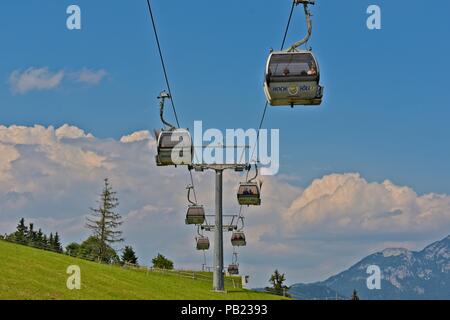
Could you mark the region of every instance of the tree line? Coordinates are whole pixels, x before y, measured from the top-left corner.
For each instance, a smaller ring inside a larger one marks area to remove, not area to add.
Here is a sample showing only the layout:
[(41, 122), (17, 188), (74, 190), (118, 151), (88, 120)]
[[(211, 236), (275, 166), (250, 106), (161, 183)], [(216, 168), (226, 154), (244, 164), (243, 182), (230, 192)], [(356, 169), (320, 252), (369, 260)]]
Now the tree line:
[[(104, 184), (103, 189), (98, 201), (96, 208), (90, 208), (91, 213), (86, 219), (86, 228), (90, 230), (91, 234), (87, 239), (80, 243), (72, 242), (63, 250), (59, 233), (47, 235), (43, 233), (41, 229), (35, 231), (34, 224), (30, 223), (27, 227), (24, 217), (20, 220), (15, 232), (9, 235), (0, 236), (0, 238), (8, 241), (37, 248), (65, 254), (75, 257), (102, 263), (115, 264), (129, 264), (138, 265), (138, 258), (132, 246), (126, 245), (123, 249), (120, 257), (113, 246), (124, 241), (120, 227), (123, 223), (121, 215), (115, 211), (119, 204), (117, 194), (113, 189), (108, 179), (104, 179)], [(164, 269), (173, 269), (173, 262), (159, 253), (152, 261), (153, 267)]]
[(2, 237), (3, 239), (8, 241), (41, 249), (62, 253), (63, 250), (58, 232), (47, 235), (43, 233), (42, 229), (35, 230), (33, 222), (27, 226), (24, 218), (21, 218), (17, 226), (16, 231), (8, 235)]

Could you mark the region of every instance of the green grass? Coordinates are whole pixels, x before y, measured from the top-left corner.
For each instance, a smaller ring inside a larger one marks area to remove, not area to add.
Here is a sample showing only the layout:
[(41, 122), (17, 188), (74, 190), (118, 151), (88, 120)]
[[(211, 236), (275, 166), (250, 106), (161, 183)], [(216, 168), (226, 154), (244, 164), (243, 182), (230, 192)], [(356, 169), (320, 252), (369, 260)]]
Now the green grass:
[[(6, 242), (0, 240), (0, 299), (37, 299), (54, 300), (81, 299), (86, 300), (127, 299), (136, 300), (145, 299), (150, 300), (225, 299), (237, 300), (246, 299), (252, 300), (277, 299), (281, 298), (273, 295), (235, 288), (231, 284), (230, 278), (226, 282), (227, 293), (217, 293), (211, 291), (212, 281), (207, 280), (198, 280), (182, 277), (178, 274), (151, 272), (147, 273), (143, 270), (125, 269), (118, 266), (104, 265), (67, 256)], [(81, 290), (69, 290), (66, 286), (66, 281), (69, 276), (66, 271), (69, 265), (78, 265), (81, 270)], [(211, 277), (210, 273), (203, 273), (200, 278)]]

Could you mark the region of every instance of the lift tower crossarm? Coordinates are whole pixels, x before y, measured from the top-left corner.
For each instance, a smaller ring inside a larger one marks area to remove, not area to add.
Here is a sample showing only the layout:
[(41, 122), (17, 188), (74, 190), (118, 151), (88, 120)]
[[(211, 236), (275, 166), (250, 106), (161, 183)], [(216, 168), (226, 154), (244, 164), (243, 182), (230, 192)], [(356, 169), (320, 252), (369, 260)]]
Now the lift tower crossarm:
[[(196, 171), (213, 170), (215, 171), (215, 221), (214, 226), (210, 226), (214, 231), (214, 248), (213, 271), (213, 290), (219, 292), (225, 291), (224, 282), (223, 234), (224, 229), (223, 220), (223, 170), (233, 170), (239, 172), (241, 172), (251, 167), (247, 164), (194, 164), (188, 167), (191, 169), (195, 169)], [(229, 230), (231, 226), (224, 226)]]

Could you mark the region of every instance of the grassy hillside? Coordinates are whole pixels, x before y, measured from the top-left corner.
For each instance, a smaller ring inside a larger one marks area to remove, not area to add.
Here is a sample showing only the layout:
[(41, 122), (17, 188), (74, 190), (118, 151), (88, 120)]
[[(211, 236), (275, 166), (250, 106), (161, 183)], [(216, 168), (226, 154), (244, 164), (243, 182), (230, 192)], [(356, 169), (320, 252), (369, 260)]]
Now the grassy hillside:
[[(231, 281), (227, 281), (227, 293), (216, 293), (211, 291), (212, 281), (196, 280), (183, 277), (176, 274), (166, 274), (155, 272), (147, 272), (140, 270), (124, 269), (120, 267), (104, 265), (71, 257), (1, 241), (0, 242), (0, 299), (139, 299), (166, 299), (170, 300), (199, 299), (276, 299), (280, 297), (231, 287)], [(68, 276), (66, 270), (69, 265), (78, 265), (81, 269), (81, 290), (67, 290), (66, 283)]]

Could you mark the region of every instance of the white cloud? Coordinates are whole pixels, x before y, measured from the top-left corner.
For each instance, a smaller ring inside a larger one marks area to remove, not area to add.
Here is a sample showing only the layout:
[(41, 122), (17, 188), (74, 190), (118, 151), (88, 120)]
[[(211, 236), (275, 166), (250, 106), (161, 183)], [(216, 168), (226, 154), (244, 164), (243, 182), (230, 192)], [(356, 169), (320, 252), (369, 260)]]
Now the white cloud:
[(14, 125), (9, 127), (0, 126), (0, 143), (18, 145), (45, 145), (57, 142), (56, 141), (56, 137), (54, 133), (54, 128), (50, 127), (46, 128), (37, 124), (33, 127), (17, 126)]
[(120, 140), (123, 143), (128, 143), (145, 140), (150, 140), (151, 138), (149, 131), (144, 130), (146, 131), (140, 131), (132, 133), (133, 134), (123, 136)]
[(11, 168), (13, 161), (17, 160), (19, 158), (19, 154), (17, 150), (14, 146), (8, 145), (0, 144), (0, 155), (1, 153), (0, 162), (0, 181), (10, 178), (10, 176), (9, 172)]
[[(82, 240), (89, 233), (83, 226), (90, 207), (95, 206), (103, 179), (108, 176), (120, 199), (119, 211), (124, 217), (124, 236), (136, 249), (143, 263), (149, 263), (152, 256), (159, 252), (168, 255), (180, 267), (200, 267), (203, 257), (194, 248), (195, 229), (183, 224), (187, 204), (185, 186), (191, 182), (184, 168), (157, 168), (154, 162), (155, 142), (147, 131), (135, 132), (118, 140), (97, 138), (76, 127), (67, 125), (58, 128), (37, 126), (32, 127), (14, 126), (0, 127), (0, 234), (10, 231), (20, 217), (25, 217), (46, 230), (60, 232), (65, 242)], [(450, 232), (450, 195), (419, 195), (409, 187), (398, 186), (388, 180), (381, 183), (367, 181), (358, 174), (331, 174), (314, 181), (305, 189), (294, 185), (291, 177), (264, 177), (261, 207), (244, 208), (248, 247), (241, 249), (240, 262), (244, 273), (251, 273), (252, 285), (264, 286), (270, 272), (276, 267), (287, 273), (289, 281), (302, 281), (317, 280), (348, 267), (359, 259), (373, 251), (407, 244), (411, 250)], [(194, 175), (199, 200), (211, 215), (214, 211), (214, 172), (206, 172)], [(239, 209), (235, 195), (239, 180), (246, 177), (228, 171), (224, 176), (224, 213), (237, 213)], [(225, 234), (225, 256), (227, 264), (231, 256), (229, 234)]]
[(71, 139), (84, 138), (93, 138), (93, 135), (89, 133), (87, 134), (82, 130), (74, 126), (71, 126), (67, 124), (65, 124), (59, 128), (55, 131), (56, 136), (60, 139), (65, 138)]
[(86, 67), (78, 71), (75, 71), (67, 74), (64, 70), (60, 70), (52, 72), (48, 67), (43, 67), (39, 68), (31, 67), (24, 71), (20, 70), (16, 70), (12, 72), (9, 78), (9, 82), (11, 90), (14, 94), (25, 94), (32, 91), (50, 91), (58, 88), (66, 78), (73, 82), (83, 83), (91, 85), (98, 85), (108, 75), (107, 71), (103, 69), (95, 70), (87, 68)]
[(62, 70), (52, 73), (47, 67), (41, 68), (37, 68), (31, 67), (24, 71), (16, 70), (11, 73), (9, 80), (11, 89), (14, 93), (23, 94), (32, 91), (39, 91), (56, 89), (61, 83), (65, 75), (64, 71)]
[(87, 68), (83, 68), (82, 70), (76, 73), (76, 78), (78, 82), (84, 83), (92, 85), (98, 85), (107, 75), (108, 74), (106, 70), (102, 69), (98, 70), (92, 70)]
[(440, 230), (443, 224), (448, 226), (450, 222), (450, 196), (431, 194), (420, 196), (410, 188), (398, 186), (388, 180), (381, 183), (368, 182), (358, 174), (333, 174), (314, 181), (293, 203), (283, 216), (285, 224), (290, 231), (295, 232), (305, 229), (312, 230), (318, 228), (337, 234), (353, 232), (366, 232), (382, 234), (398, 234), (402, 232), (409, 232), (423, 233)]

